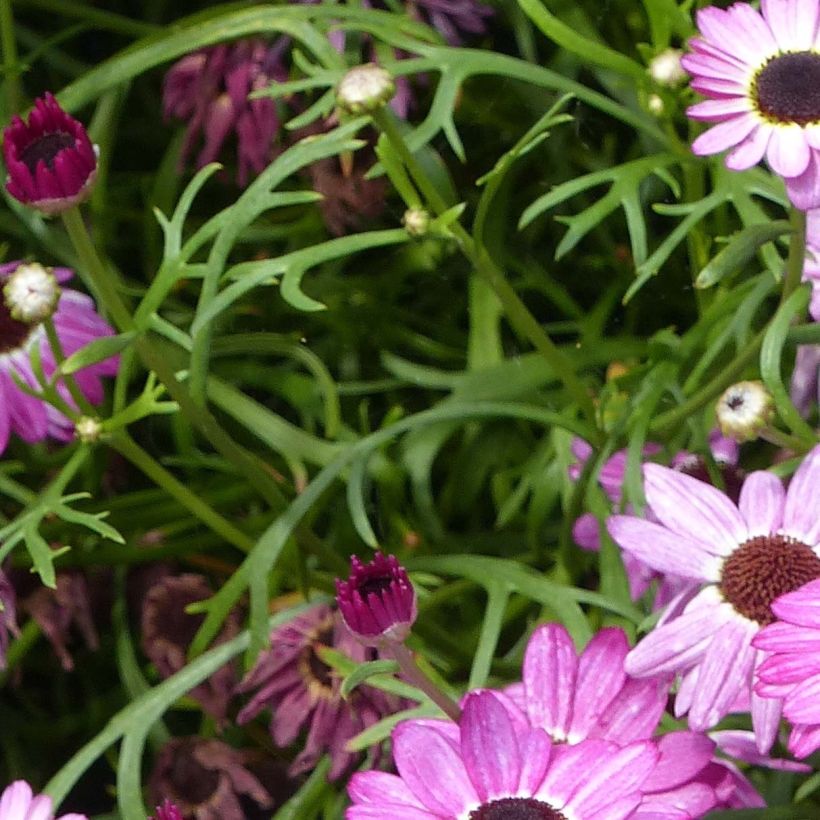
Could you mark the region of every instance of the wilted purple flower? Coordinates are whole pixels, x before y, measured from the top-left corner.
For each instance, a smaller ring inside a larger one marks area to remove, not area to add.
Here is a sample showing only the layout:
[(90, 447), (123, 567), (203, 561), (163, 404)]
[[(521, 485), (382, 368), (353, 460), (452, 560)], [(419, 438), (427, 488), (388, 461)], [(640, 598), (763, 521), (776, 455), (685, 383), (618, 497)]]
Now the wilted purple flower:
[[(10, 435), (13, 431), (28, 443), (50, 437), (68, 441), (73, 435), (74, 424), (50, 405), (22, 391), (15, 382), (13, 374), (33, 389), (39, 388), (31, 364), (31, 349), (38, 346), (44, 374), (49, 379), (54, 375), (57, 364), (44, 327), (39, 323), (30, 324), (13, 318), (5, 300), (0, 297), (0, 454), (5, 450)], [(64, 354), (68, 356), (96, 339), (114, 334), (113, 329), (97, 314), (90, 297), (69, 288), (62, 288), (56, 310), (51, 317)], [(116, 356), (83, 369), (73, 375), (77, 385), (91, 403), (99, 404), (105, 396), (100, 377), (116, 374), (119, 361)], [(25, 263), (15, 261), (0, 265), (0, 286)], [(59, 284), (68, 281), (73, 275), (68, 268), (55, 268), (51, 271)], [(56, 388), (69, 405), (74, 406), (74, 400), (61, 380)]]
[(6, 669), (6, 653), (9, 643), (9, 635), (20, 636), (16, 621), (16, 597), (14, 587), (0, 568), (0, 670)]
[(39, 585), (34, 591), (27, 595), (20, 594), (20, 609), (26, 611), (37, 624), (50, 643), (64, 670), (71, 671), (74, 667), (74, 660), (66, 647), (71, 637), (72, 627), (78, 631), (89, 649), (96, 650), (99, 646), (99, 640), (92, 616), (91, 603), (88, 584), (84, 575), (75, 569), (57, 572), (55, 589)]
[(274, 101), (267, 97), (249, 99), (250, 94), (286, 78), (287, 72), (282, 62), (283, 39), (273, 46), (260, 39), (244, 39), (231, 44), (221, 44), (188, 54), (171, 67), (163, 81), (163, 108), (166, 118), (173, 117), (188, 123), (179, 162), (181, 168), (200, 140), (204, 142), (196, 158), (196, 166), (201, 167), (216, 160), (232, 131), (237, 141), (237, 182), (242, 188), (247, 184), (251, 173), (260, 173), (271, 162), (273, 141), (279, 128), (279, 119)]
[(372, 561), (364, 565), (355, 555), (351, 559), (351, 572), (347, 581), (336, 580), (337, 602), (342, 617), (349, 630), (363, 644), (377, 647), (385, 643), (404, 641), (408, 634), (417, 615), (416, 594), (405, 569), (393, 555), (385, 556), (377, 550)]
[[(187, 664), (187, 651), (205, 616), (201, 614), (189, 614), (184, 611), (188, 605), (210, 598), (213, 593), (205, 578), (197, 574), (190, 573), (162, 578), (150, 587), (143, 600), (142, 613), (142, 650), (154, 665), (162, 678), (167, 678), (181, 670)], [(236, 681), (235, 665), (230, 661), (212, 674), (209, 678), (192, 689), (189, 694), (210, 714), (218, 721), (224, 720)], [(238, 614), (233, 610), (227, 617), (215, 643), (222, 643), (236, 636), (240, 630)]]
[(218, 740), (189, 737), (171, 739), (160, 751), (149, 781), (149, 790), (155, 801), (166, 800), (164, 808), (171, 804), (165, 816), (159, 815), (157, 820), (176, 820), (180, 815), (187, 820), (246, 820), (240, 800), (247, 797), (263, 808), (269, 808), (273, 802), (270, 795), (255, 776), (246, 768), (247, 754)]
[(476, 0), (407, 0), (406, 7), (410, 15), (422, 20), (438, 30), (450, 45), (462, 45), (464, 34), (483, 34), (486, 30), (486, 20), (495, 13), (492, 8)]
[(759, 751), (770, 749), (778, 727), (782, 700), (761, 698), (752, 688), (753, 676), (764, 656), (751, 642), (762, 628), (775, 620), (771, 604), (779, 597), (820, 576), (820, 493), (820, 445), (810, 452), (794, 475), (786, 492), (780, 479), (766, 471), (753, 472), (744, 482), (737, 507), (718, 489), (659, 465), (644, 465), (644, 481), (647, 500), (660, 524), (628, 515), (612, 516), (608, 522), (609, 532), (617, 543), (659, 571), (673, 572), (698, 582), (700, 589), (681, 614), (651, 631), (626, 658), (625, 669), (630, 674), (642, 677), (677, 671), (682, 677), (674, 707), (678, 716), (688, 712), (690, 728), (701, 731), (714, 726), (747, 694)]
[(3, 155), (9, 177), (6, 186), (9, 193), (19, 201), (49, 215), (60, 213), (87, 199), (90, 194), (96, 175), (96, 153), (83, 125), (65, 112), (49, 92), (37, 99), (26, 123), (16, 114), (4, 132)]
[(351, 636), (338, 613), (321, 604), (271, 632), (271, 649), (261, 655), (256, 665), (237, 688), (240, 693), (255, 692), (249, 702), (239, 713), (237, 721), (240, 725), (248, 722), (268, 707), (272, 712), (270, 731), (275, 745), (283, 747), (293, 742), (303, 727), (307, 727), (305, 746), (289, 769), (292, 776), (311, 770), (326, 750), (331, 756), (330, 779), (337, 779), (355, 763), (358, 757), (344, 748), (347, 741), (383, 717), (399, 710), (399, 702), (373, 687), (360, 686), (346, 700), (341, 697), (339, 676), (318, 656), (317, 649), (324, 646), (340, 651), (359, 664), (376, 658), (375, 651), (364, 647)]
[[(54, 820), (52, 799), (46, 795), (35, 796), (29, 784), (22, 780), (18, 780), (6, 787), (0, 796), (0, 820)], [(86, 815), (75, 813), (70, 813), (61, 816), (58, 820), (88, 820)]]

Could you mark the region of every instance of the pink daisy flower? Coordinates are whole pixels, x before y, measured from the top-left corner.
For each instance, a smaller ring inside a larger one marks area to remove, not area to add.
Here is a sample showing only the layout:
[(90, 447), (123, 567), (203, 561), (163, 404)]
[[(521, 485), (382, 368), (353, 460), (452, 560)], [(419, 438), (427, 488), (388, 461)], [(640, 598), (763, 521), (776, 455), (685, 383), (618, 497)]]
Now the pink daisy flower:
[[(12, 431), (29, 444), (50, 437), (66, 441), (73, 436), (74, 424), (50, 405), (23, 392), (16, 383), (12, 374), (34, 389), (38, 387), (30, 359), (31, 348), (38, 346), (45, 376), (50, 379), (56, 369), (55, 357), (42, 324), (24, 322), (13, 317), (4, 300), (0, 297), (0, 453), (4, 452)], [(51, 317), (64, 353), (67, 357), (97, 338), (113, 335), (114, 331), (96, 312), (93, 302), (88, 296), (68, 288), (62, 288), (56, 310)], [(93, 405), (103, 401), (104, 391), (100, 377), (117, 374), (118, 358), (113, 357), (75, 373), (74, 378), (81, 391)], [(0, 265), (0, 286), (23, 264), (18, 261)], [(74, 275), (68, 268), (53, 268), (53, 275), (61, 285)], [(74, 402), (64, 385), (59, 383), (58, 390), (67, 403), (73, 406)]]
[(691, 118), (716, 124), (694, 141), (692, 148), (697, 155), (710, 155), (731, 149), (726, 159), (727, 168), (745, 171), (765, 158), (773, 171), (784, 178), (789, 197), (796, 207), (806, 210), (820, 206), (820, 4), (816, 0), (762, 0), (760, 13), (747, 3), (735, 3), (727, 9), (708, 7), (696, 13), (700, 35), (689, 42), (692, 53), (682, 57), (682, 64), (692, 77), (691, 88), (709, 98), (687, 109)]
[(795, 591), (782, 596), (772, 604), (772, 609), (779, 620), (763, 629), (754, 639), (753, 645), (770, 654), (758, 670), (759, 681), (755, 688), (760, 696), (783, 699), (783, 715), (793, 724), (787, 748), (797, 757), (805, 757), (820, 747), (820, 580), (815, 580)]
[(770, 607), (775, 599), (820, 576), (820, 449), (819, 445), (806, 457), (785, 491), (780, 479), (765, 471), (752, 472), (743, 484), (737, 506), (716, 488), (670, 469), (652, 464), (644, 466), (645, 493), (658, 523), (627, 515), (610, 517), (607, 527), (618, 544), (661, 572), (672, 572), (700, 583), (700, 590), (679, 616), (654, 629), (626, 656), (626, 673), (639, 677), (675, 672), (682, 676), (675, 704), (676, 715), (688, 714), (690, 727), (699, 732), (715, 725), (738, 703), (748, 703), (760, 752), (770, 749), (779, 725), (781, 700), (763, 698), (751, 689), (754, 672), (765, 656), (751, 641), (775, 617)]
[[(55, 820), (51, 798), (45, 795), (34, 796), (30, 785), (21, 779), (10, 784), (0, 795), (0, 820)], [(58, 820), (88, 820), (86, 815), (75, 813), (70, 813), (61, 816)]]
[(393, 751), (398, 775), (374, 771), (356, 773), (351, 779), (348, 790), (354, 804), (346, 812), (347, 820), (473, 820), (480, 818), (529, 817), (550, 820), (622, 820), (633, 816), (643, 797), (642, 785), (652, 776), (660, 756), (655, 744), (645, 741), (619, 746), (603, 740), (586, 740), (574, 746), (555, 746), (543, 730), (529, 726), (522, 718), (515, 719), (494, 693), (484, 691), (468, 694), (459, 724), (441, 720), (410, 720), (399, 724), (393, 732)]

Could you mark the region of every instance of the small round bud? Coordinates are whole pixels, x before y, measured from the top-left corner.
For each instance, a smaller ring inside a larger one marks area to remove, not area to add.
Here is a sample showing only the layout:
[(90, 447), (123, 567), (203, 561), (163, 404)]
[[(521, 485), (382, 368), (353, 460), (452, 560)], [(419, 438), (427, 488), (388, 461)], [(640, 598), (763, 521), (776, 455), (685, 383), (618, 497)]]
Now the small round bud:
[(659, 116), (664, 113), (665, 107), (663, 100), (659, 95), (653, 93), (648, 96), (647, 101), (647, 108), (649, 112), (655, 116)]
[(383, 68), (373, 63), (367, 63), (350, 69), (341, 80), (336, 90), (336, 101), (339, 108), (349, 114), (356, 115), (372, 112), (386, 104), (393, 96), (395, 92), (395, 83), (390, 73)]
[(51, 317), (55, 312), (60, 296), (60, 288), (51, 270), (37, 263), (26, 263), (19, 266), (8, 278), (3, 288), (4, 301), (13, 319), (28, 324), (37, 324)]
[(660, 85), (668, 87), (674, 87), (682, 83), (688, 76), (681, 63), (682, 52), (677, 49), (669, 48), (655, 56), (649, 63), (648, 71), (653, 80)]
[(406, 210), (402, 219), (402, 223), (410, 236), (417, 237), (424, 236), (427, 232), (431, 223), (430, 215), (427, 211), (421, 208), (411, 208)]
[(738, 442), (744, 442), (756, 439), (764, 428), (768, 427), (774, 416), (774, 404), (770, 394), (761, 381), (743, 381), (730, 386), (719, 399), (716, 408), (717, 422), (723, 435)]
[(92, 444), (98, 441), (102, 432), (102, 425), (99, 419), (88, 416), (82, 416), (77, 421), (75, 427), (75, 432), (77, 439), (86, 444)]

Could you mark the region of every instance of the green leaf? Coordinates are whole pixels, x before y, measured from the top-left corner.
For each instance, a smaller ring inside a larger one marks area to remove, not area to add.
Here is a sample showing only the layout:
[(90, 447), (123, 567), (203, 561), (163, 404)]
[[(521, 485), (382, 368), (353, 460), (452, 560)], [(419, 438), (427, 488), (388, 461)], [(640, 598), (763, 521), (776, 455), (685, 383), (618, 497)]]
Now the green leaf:
[(343, 698), (347, 699), (354, 690), (359, 686), (367, 682), (372, 677), (379, 675), (395, 675), (399, 669), (398, 664), (392, 660), (378, 660), (362, 663), (356, 666), (355, 670), (344, 678), (340, 687), (340, 693)]
[(61, 374), (68, 375), (75, 373), (82, 369), (91, 365), (96, 364), (120, 353), (124, 350), (134, 341), (138, 334), (133, 330), (113, 336), (107, 336), (95, 339), (66, 358), (60, 365), (58, 369)]
[(749, 263), (762, 246), (785, 234), (793, 233), (793, 228), (786, 219), (767, 223), (750, 225), (737, 232), (723, 249), (703, 268), (696, 278), (694, 287), (702, 289), (711, 287), (732, 275)]

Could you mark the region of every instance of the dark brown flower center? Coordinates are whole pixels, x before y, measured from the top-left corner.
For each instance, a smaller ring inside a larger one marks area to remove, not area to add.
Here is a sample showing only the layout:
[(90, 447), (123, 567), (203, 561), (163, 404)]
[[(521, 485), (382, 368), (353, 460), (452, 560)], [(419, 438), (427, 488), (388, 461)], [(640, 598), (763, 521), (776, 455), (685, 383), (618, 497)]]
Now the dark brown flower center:
[(504, 798), (484, 804), (471, 812), (468, 820), (566, 820), (565, 815), (548, 804), (532, 798)]
[(55, 132), (46, 134), (35, 140), (22, 151), (20, 158), (34, 175), (39, 160), (44, 161), (48, 168), (52, 170), (55, 157), (59, 152), (67, 148), (74, 147), (76, 143), (74, 136), (64, 132)]
[(779, 122), (803, 125), (820, 120), (820, 54), (808, 51), (781, 54), (770, 60), (757, 75), (754, 91), (758, 108), (763, 115)]
[(8, 353), (21, 347), (31, 332), (32, 326), (23, 322), (16, 320), (11, 316), (10, 312), (0, 294), (0, 354)]
[(770, 624), (776, 619), (771, 610), (771, 605), (775, 599), (784, 594), (795, 590), (820, 576), (820, 559), (809, 546), (788, 536), (778, 534), (755, 537), (741, 545), (725, 562), (721, 573), (720, 590), (724, 598), (742, 615), (762, 625)]

